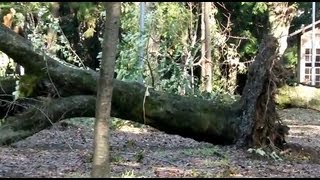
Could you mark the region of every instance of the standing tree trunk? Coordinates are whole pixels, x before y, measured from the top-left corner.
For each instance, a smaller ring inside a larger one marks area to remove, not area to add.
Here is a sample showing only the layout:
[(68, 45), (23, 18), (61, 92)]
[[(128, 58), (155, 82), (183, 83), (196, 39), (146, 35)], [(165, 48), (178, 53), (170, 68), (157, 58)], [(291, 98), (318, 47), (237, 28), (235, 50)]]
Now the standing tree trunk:
[(207, 92), (211, 92), (212, 90), (212, 69), (211, 50), (210, 44), (211, 42), (210, 30), (209, 17), (209, 12), (211, 3), (209, 2), (203, 2), (202, 5), (202, 16), (201, 29), (202, 51), (201, 50), (202, 57), (201, 70), (202, 82), (203, 90)]
[(106, 23), (104, 35), (104, 39), (102, 55), (102, 61), (100, 71), (100, 75), (98, 83), (97, 99), (96, 104), (96, 115), (94, 135), (94, 155), (93, 162), (92, 177), (110, 177), (110, 171), (109, 148), (109, 127), (108, 123), (110, 118), (111, 106), (112, 95), (113, 87), (113, 79), (114, 69), (117, 51), (117, 47), (118, 37), (120, 25), (120, 14), (121, 2), (108, 2), (105, 4), (106, 8)]
[(139, 3), (140, 7), (140, 12), (139, 23), (140, 35), (139, 52), (139, 69), (142, 71), (138, 74), (140, 74), (138, 78), (138, 82), (142, 84), (144, 84), (143, 71), (144, 73), (144, 52), (145, 48), (144, 44), (145, 24), (145, 10), (146, 2), (141, 2)]

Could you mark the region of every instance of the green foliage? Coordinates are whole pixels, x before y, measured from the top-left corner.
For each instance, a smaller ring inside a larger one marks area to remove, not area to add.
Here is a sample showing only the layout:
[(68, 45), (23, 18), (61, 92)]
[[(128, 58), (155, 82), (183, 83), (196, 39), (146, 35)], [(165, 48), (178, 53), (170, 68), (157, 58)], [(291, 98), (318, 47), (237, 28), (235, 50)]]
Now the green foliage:
[(295, 67), (298, 63), (298, 56), (297, 45), (294, 45), (294, 46), (287, 48), (283, 56), (283, 58), (285, 65), (291, 67)]
[(84, 38), (88, 38), (93, 37), (94, 33), (96, 32), (95, 27), (96, 29), (96, 23), (98, 18), (103, 16), (106, 13), (101, 13), (104, 12), (104, 7), (103, 9), (102, 3), (94, 2), (83, 2), (79, 3), (75, 2), (70, 2), (70, 7), (72, 7), (76, 9), (77, 11), (77, 19), (81, 22), (85, 22), (86, 24), (87, 29), (86, 30), (83, 34)]
[[(238, 39), (229, 39), (228, 43), (240, 44), (238, 51), (240, 54), (240, 59), (242, 62), (252, 60), (252, 57), (254, 57), (257, 51), (258, 46), (263, 36), (267, 29), (266, 25), (268, 21), (267, 8), (266, 2), (225, 2), (226, 9), (232, 10), (232, 14), (230, 20), (232, 22), (231, 26), (232, 30), (231, 33), (233, 36), (237, 36), (247, 38), (242, 40)], [(218, 15), (220, 18), (222, 23), (226, 23), (226, 19), (222, 19), (223, 15), (223, 11), (219, 11)]]
[(111, 156), (110, 159), (111, 162), (123, 162), (124, 160), (124, 159), (121, 155), (117, 154), (115, 154)]
[(183, 76), (181, 65), (177, 63), (182, 55), (184, 46), (181, 37), (185, 35), (185, 31), (188, 27), (189, 17), (187, 9), (180, 3), (173, 3), (161, 2), (156, 4), (155, 8), (149, 10), (145, 18), (146, 22), (146, 30), (142, 37), (139, 30), (139, 7), (137, 3), (122, 3), (122, 10), (121, 24), (122, 32), (122, 40), (120, 43), (120, 50), (116, 63), (117, 79), (132, 81), (136, 81), (142, 72), (147, 79), (149, 75), (145, 69), (148, 69), (146, 61), (144, 67), (140, 70), (139, 63), (139, 47), (141, 46), (146, 47), (151, 34), (153, 34), (153, 38), (159, 38), (159, 48), (156, 56), (149, 56), (147, 60), (151, 63), (154, 75), (156, 78), (156, 89), (176, 93), (178, 92), (180, 87), (184, 84), (186, 80)]
[(138, 163), (141, 163), (145, 156), (144, 153), (144, 151), (139, 151), (135, 154), (135, 158)]
[(118, 129), (124, 125), (125, 125), (125, 122), (123, 120), (116, 118), (112, 118), (111, 122), (110, 129), (114, 129), (112, 130)]
[(267, 5), (266, 3), (268, 2), (256, 2), (253, 8), (253, 14), (257, 15), (261, 13), (265, 13), (267, 10)]
[(143, 125), (137, 122), (134, 122), (121, 119), (112, 117), (111, 120), (110, 129), (111, 129), (115, 130), (120, 128), (124, 126), (139, 127), (143, 126)]
[[(181, 42), (178, 37), (181, 37), (185, 31), (185, 30), (188, 26), (190, 16), (189, 18), (188, 12), (182, 3), (176, 2), (160, 2), (157, 7), (156, 11), (155, 12), (155, 17), (158, 17), (155, 23), (158, 25), (154, 27), (158, 33), (162, 35), (166, 40), (168, 39), (172, 39), (172, 41), (167, 41), (167, 43), (169, 43), (174, 47), (181, 45)], [(177, 43), (179, 44), (174, 44)]]
[(70, 123), (71, 125), (80, 126), (84, 127), (93, 128), (94, 124), (94, 118), (89, 118), (75, 117), (77, 118), (73, 118), (62, 120), (66, 122), (66, 123)]
[(80, 2), (82, 3), (74, 2), (70, 2), (70, 7), (76, 9), (77, 11), (77, 19), (80, 21), (84, 21), (88, 22), (89, 21), (94, 21), (98, 16), (99, 18), (100, 12), (103, 8), (101, 4), (96, 2)]
[(240, 36), (247, 37), (249, 40), (244, 44), (242, 48), (243, 48), (241, 52), (240, 53), (243, 57), (246, 53), (246, 55), (252, 56), (251, 57), (255, 55), (256, 54), (258, 45), (257, 38), (255, 38), (253, 34), (248, 30), (245, 30), (240, 33)]
[(188, 155), (189, 155), (196, 156), (194, 155), (203, 156), (218, 156), (224, 158), (228, 158), (224, 153), (220, 152), (220, 150), (216, 147), (203, 147), (205, 148), (200, 148), (194, 149), (194, 148), (182, 150), (181, 153)]
[(21, 77), (17, 82), (16, 80), (16, 85), (15, 90), (12, 94), (14, 95), (14, 98), (15, 100), (21, 97), (27, 97), (31, 95), (35, 89), (39, 80), (40, 80), (40, 77), (35, 75), (26, 75), (28, 74), (21, 76)]
[(188, 28), (191, 21), (189, 13), (183, 4), (177, 2), (171, 3), (165, 2), (157, 3), (157, 7), (154, 12), (154, 17), (156, 17), (150, 30), (157, 34), (153, 37), (159, 37), (159, 48), (156, 56), (149, 60), (158, 62), (156, 66), (157, 77), (160, 79), (156, 83), (156, 89), (165, 91), (173, 93), (178, 93), (181, 88), (186, 84), (187, 80), (183, 74), (183, 70), (180, 64), (181, 58), (184, 52), (184, 43), (183, 38), (186, 34), (186, 29)]
[[(37, 16), (37, 24), (28, 23), (25, 30), (26, 30), (27, 38), (32, 42), (35, 49), (46, 52), (50, 56), (54, 58), (56, 55), (56, 51), (60, 50), (68, 62), (72, 63), (76, 65), (81, 66), (82, 64), (81, 60), (74, 53), (67, 39), (62, 31), (60, 27), (58, 18), (54, 18), (51, 12), (52, 4), (48, 2), (41, 3), (39, 2), (35, 2), (31, 3), (18, 3), (15, 7), (17, 12), (14, 18), (15, 24), (22, 25), (26, 23), (26, 16)], [(56, 38), (54, 34), (50, 38), (49, 32), (58, 33)], [(52, 41), (48, 40), (52, 38)]]
[[(117, 58), (115, 71), (117, 74), (117, 79), (123, 80), (136, 81), (141, 73), (141, 71), (138, 66), (139, 61), (139, 57), (138, 50), (140, 38), (139, 25), (139, 6), (135, 3), (122, 3), (121, 11), (122, 11), (121, 21), (122, 37), (122, 41), (120, 42), (119, 49), (121, 49)], [(146, 38), (146, 36), (143, 37)]]
[[(167, 60), (161, 60), (158, 67), (158, 72), (162, 80), (157, 83), (158, 88), (167, 92), (174, 93), (180, 92), (179, 91), (179, 87), (183, 86), (184, 85), (186, 80), (183, 76), (183, 74), (181, 68), (176, 64), (174, 62), (168, 63), (164, 62)], [(165, 76), (170, 73), (171, 73), (169, 78), (166, 78)]]

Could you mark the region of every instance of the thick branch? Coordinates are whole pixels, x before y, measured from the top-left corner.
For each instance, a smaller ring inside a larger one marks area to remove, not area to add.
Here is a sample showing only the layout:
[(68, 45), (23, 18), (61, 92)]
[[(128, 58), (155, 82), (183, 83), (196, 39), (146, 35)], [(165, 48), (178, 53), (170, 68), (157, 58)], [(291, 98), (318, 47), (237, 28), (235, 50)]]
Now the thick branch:
[(66, 98), (61, 98), (54, 100), (45, 102), (39, 106), (35, 106), (24, 113), (13, 116), (6, 119), (5, 123), (0, 128), (1, 137), (0, 140), (0, 144), (9, 144), (17, 141), (34, 134), (40, 131), (54, 123), (60, 120), (67, 118), (82, 116), (86, 117), (87, 116), (91, 117), (94, 116), (95, 108), (94, 109), (95, 97), (93, 96), (74, 96)]
[[(232, 144), (236, 138), (236, 129), (237, 125), (235, 121), (237, 118), (237, 113), (226, 106), (208, 102), (203, 100), (184, 98), (179, 96), (163, 94), (152, 92), (147, 105), (146, 103), (146, 119), (144, 120), (141, 115), (142, 105), (138, 102), (142, 103), (142, 98), (136, 96), (143, 93), (142, 88), (139, 84), (133, 84), (129, 90), (127, 86), (121, 86), (116, 92), (113, 99), (111, 116), (125, 119), (129, 119), (141, 123), (145, 123), (165, 132), (192, 138), (198, 140), (206, 141), (218, 144)], [(94, 117), (95, 111), (95, 96), (84, 96), (73, 96), (56, 99), (52, 99), (42, 104), (23, 113), (6, 119), (5, 124), (1, 126), (0, 133), (7, 136), (1, 136), (0, 140), (0, 144), (11, 143), (36, 133), (56, 122), (63, 119), (74, 117)], [(185, 103), (189, 103), (193, 100), (194, 106), (184, 106)]]

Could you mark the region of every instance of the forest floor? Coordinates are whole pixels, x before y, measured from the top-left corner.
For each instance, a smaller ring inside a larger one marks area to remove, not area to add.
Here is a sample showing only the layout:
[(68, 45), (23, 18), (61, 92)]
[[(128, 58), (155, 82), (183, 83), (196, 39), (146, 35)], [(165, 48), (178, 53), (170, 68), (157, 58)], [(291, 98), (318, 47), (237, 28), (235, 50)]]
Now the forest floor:
[[(272, 158), (261, 158), (254, 156), (245, 149), (238, 149), (234, 146), (227, 146), (213, 145), (174, 135), (169, 135), (147, 126), (142, 125), (138, 127), (126, 121), (114, 121), (111, 133), (111, 167), (112, 177), (320, 177), (320, 165), (317, 154), (320, 148), (320, 112), (304, 109), (293, 108), (279, 111), (280, 116), (290, 127), (290, 134), (286, 141), (294, 144), (298, 148), (282, 155), (278, 154), (283, 160), (276, 160)], [(0, 147), (0, 177), (89, 177), (91, 169), (93, 136), (93, 118), (89, 119), (78, 118), (66, 121), (70, 123), (59, 123), (28, 138), (6, 147)], [(76, 125), (85, 123), (87, 125)], [(303, 151), (308, 150), (309, 154)]]

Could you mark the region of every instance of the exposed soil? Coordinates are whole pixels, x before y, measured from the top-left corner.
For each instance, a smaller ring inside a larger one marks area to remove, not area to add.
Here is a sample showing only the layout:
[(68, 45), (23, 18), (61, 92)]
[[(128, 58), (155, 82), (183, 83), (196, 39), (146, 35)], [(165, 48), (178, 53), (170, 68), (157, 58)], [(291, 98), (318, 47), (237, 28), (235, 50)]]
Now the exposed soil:
[[(291, 148), (282, 155), (278, 154), (283, 159), (277, 161), (271, 158), (263, 158), (255, 157), (244, 149), (237, 149), (233, 146), (223, 146), (213, 145), (174, 135), (169, 135), (147, 126), (135, 127), (127, 125), (111, 130), (111, 171), (113, 177), (319, 177), (320, 164), (317, 158), (320, 147), (320, 112), (304, 109), (293, 108), (279, 111), (281, 118), (290, 126), (290, 134), (287, 139)], [(9, 147), (0, 147), (0, 177), (89, 177), (91, 169), (93, 136), (93, 119), (85, 119), (88, 125), (82, 126), (59, 123), (28, 138), (18, 142)]]

